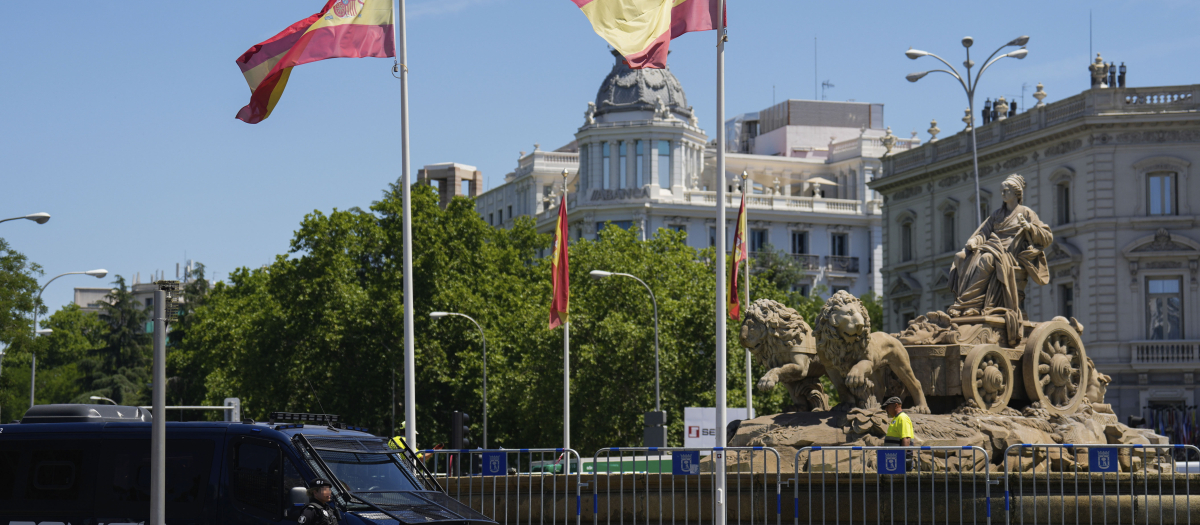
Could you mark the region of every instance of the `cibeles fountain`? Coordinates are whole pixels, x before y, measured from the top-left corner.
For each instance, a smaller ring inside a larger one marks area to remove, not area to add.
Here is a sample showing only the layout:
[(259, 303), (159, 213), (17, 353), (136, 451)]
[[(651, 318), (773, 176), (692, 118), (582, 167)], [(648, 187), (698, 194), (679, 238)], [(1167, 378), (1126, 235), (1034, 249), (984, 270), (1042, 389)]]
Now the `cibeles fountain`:
[[(796, 411), (742, 421), (730, 446), (770, 446), (787, 459), (804, 447), (845, 445), (882, 446), (889, 421), (879, 402), (892, 396), (900, 397), (914, 425), (915, 445), (981, 447), (992, 460), (961, 468), (1002, 470), (1006, 448), (1018, 444), (1167, 444), (1166, 437), (1122, 424), (1104, 399), (1109, 377), (1097, 371), (1081, 340), (1085, 327), (1074, 318), (1057, 317), (1035, 323), (1027, 319), (1023, 305), (1029, 279), (1042, 286), (1050, 281), (1044, 249), (1054, 240), (1051, 231), (1023, 202), (1025, 180), (1014, 174), (1003, 182), (1003, 205), (985, 219), (956, 256), (949, 276), (956, 301), (946, 312), (936, 311), (916, 318), (898, 335), (872, 331), (868, 314), (859, 299), (842, 290), (830, 297), (815, 320), (815, 330), (795, 311), (773, 300), (758, 300), (747, 308), (739, 339), (767, 371), (757, 383), (758, 390), (786, 387)], [(1171, 458), (1164, 456), (1141, 466), (1141, 457), (1124, 455), (1123, 468), (1170, 469)], [(959, 461), (927, 456), (929, 470), (959, 470)], [(820, 454), (800, 458), (802, 470), (825, 470)], [(820, 381), (823, 375), (831, 382), (840, 402), (832, 408)], [(1062, 453), (1054, 461), (1068, 461), (1070, 470), (1087, 461), (1085, 451), (1078, 456)], [(830, 455), (828, 460), (847, 462), (841, 468), (862, 469), (855, 458)], [(1043, 458), (1025, 458), (1021, 469), (1028, 470)], [(873, 469), (873, 457), (867, 454), (867, 470)]]

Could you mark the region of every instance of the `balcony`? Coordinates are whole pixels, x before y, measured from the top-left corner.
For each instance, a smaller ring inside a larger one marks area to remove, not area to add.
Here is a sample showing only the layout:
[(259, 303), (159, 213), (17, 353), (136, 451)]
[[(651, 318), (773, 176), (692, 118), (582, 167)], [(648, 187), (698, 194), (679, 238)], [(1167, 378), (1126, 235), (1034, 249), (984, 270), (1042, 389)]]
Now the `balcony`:
[(859, 261), (858, 257), (839, 256), (826, 256), (826, 264), (829, 271), (848, 273), (859, 273)]
[(1132, 365), (1140, 365), (1144, 368), (1175, 368), (1181, 365), (1187, 365), (1200, 366), (1200, 340), (1155, 340), (1151, 341), (1131, 341)]
[(798, 254), (791, 254), (791, 257), (798, 263), (802, 270), (820, 270), (820, 255)]

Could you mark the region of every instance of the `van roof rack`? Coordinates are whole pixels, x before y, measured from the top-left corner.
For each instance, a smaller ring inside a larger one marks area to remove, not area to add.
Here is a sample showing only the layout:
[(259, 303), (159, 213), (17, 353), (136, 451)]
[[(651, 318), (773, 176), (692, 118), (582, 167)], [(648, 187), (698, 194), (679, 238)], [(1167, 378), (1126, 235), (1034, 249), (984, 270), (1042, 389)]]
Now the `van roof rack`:
[(331, 426), (337, 427), (341, 426), (340, 416), (335, 414), (326, 414), (295, 412), (273, 412), (268, 415), (269, 424), (273, 425), (277, 422), (306, 422), (324, 424)]

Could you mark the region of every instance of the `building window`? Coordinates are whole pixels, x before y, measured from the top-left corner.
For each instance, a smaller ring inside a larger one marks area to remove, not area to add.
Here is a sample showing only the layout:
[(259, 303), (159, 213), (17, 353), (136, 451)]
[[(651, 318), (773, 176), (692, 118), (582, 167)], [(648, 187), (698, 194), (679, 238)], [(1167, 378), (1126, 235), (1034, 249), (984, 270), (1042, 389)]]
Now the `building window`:
[(901, 261), (905, 262), (913, 260), (913, 230), (912, 221), (901, 224)]
[(749, 252), (759, 252), (764, 250), (764, 246), (768, 244), (768, 230), (764, 229), (751, 229), (749, 236)]
[[(507, 205), (507, 216), (510, 221), (513, 217), (513, 210), (511, 205)], [(503, 217), (501, 219), (503, 222)]]
[(953, 210), (948, 210), (943, 216), (943, 251), (948, 252), (955, 251), (958, 247), (957, 242), (956, 219), (956, 212)]
[(665, 140), (657, 140), (658, 152), (658, 167), (659, 185), (663, 188), (671, 188), (671, 141)]
[(808, 254), (808, 232), (792, 232), (791, 237), (791, 253), (796, 254)]
[(1073, 285), (1072, 283), (1058, 285), (1058, 291), (1060, 296), (1059, 301), (1059, 312), (1062, 317), (1070, 318), (1074, 317), (1073, 306)]
[(669, 225), (668, 228), (672, 231), (682, 233), (686, 235), (687, 229), (685, 225), (681, 225), (675, 224), (677, 225)]
[(1169, 278), (1155, 277), (1149, 277), (1147, 281), (1147, 339), (1154, 340), (1175, 340), (1185, 338), (1181, 322), (1183, 316), (1182, 309), (1181, 280), (1176, 277)]
[(1067, 183), (1057, 185), (1056, 192), (1056, 200), (1057, 205), (1056, 214), (1057, 224), (1060, 225), (1068, 224), (1071, 220), (1070, 209), (1070, 188)]
[(626, 141), (618, 141), (618, 170), (619, 178), (617, 187), (622, 188), (628, 186), (627, 175), (627, 160)]
[(646, 182), (644, 174), (644, 150), (645, 148), (644, 141), (639, 140), (635, 142), (635, 165), (636, 187), (642, 187)]
[(901, 315), (901, 329), (907, 329), (910, 324), (915, 318), (915, 313), (911, 312), (907, 312)]
[(800, 284), (798, 285), (794, 285), (793, 291), (797, 291), (801, 296), (808, 297), (811, 292), (811, 286), (808, 284)]
[(708, 228), (709, 232), (709, 247), (716, 247), (716, 228), (711, 226)]
[(488, 218), (488, 224), (494, 226), (494, 213), (489, 213)]
[(602, 146), (602, 189), (610, 189), (611, 167), (610, 146), (610, 142), (604, 142)]
[(1149, 201), (1148, 205), (1149, 215), (1175, 215), (1175, 173), (1153, 173), (1148, 176), (1148, 193)]
[(842, 286), (836, 285), (831, 287), (831, 294), (835, 294), (840, 291), (845, 291), (849, 293), (849, 287), (847, 286)]
[(847, 256), (847, 239), (848, 235), (844, 233), (833, 233), (831, 236), (831, 250), (830, 254), (834, 256)]

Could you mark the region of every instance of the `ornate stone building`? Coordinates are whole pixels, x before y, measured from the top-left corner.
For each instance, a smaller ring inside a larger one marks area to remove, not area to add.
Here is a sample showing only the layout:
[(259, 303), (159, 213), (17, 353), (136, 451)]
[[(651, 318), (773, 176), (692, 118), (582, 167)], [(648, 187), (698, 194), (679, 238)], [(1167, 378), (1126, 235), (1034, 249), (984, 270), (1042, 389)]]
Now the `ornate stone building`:
[[(886, 143), (901, 151), (919, 143), (914, 139), (896, 139), (883, 130), (882, 105), (789, 100), (757, 114), (741, 115), (725, 124), (758, 134), (759, 114), (766, 115), (758, 150), (733, 146), (726, 156), (727, 171), (722, 178), (715, 175), (715, 151), (676, 77), (667, 69), (630, 70), (617, 55), (594, 100), (587, 107), (573, 143), (551, 152), (539, 148), (520, 157), (517, 169), (505, 176), (505, 183), (477, 197), (476, 208), (490, 224), (506, 228), (516, 216), (533, 215), (541, 232), (553, 230), (564, 168), (568, 171), (569, 211), (572, 238), (593, 238), (608, 222), (626, 228), (637, 226), (646, 237), (662, 228), (687, 232), (689, 244), (699, 249), (715, 245), (716, 184), (727, 184), (727, 248), (730, 244), (743, 184), (739, 174), (746, 170), (751, 252), (770, 245), (791, 255), (805, 268), (806, 278), (796, 286), (805, 293), (822, 284), (831, 292), (841, 288), (857, 294), (880, 290), (880, 200), (865, 184), (880, 171)], [(810, 122), (807, 104), (822, 107), (822, 119)]]
[[(1177, 408), (1193, 409), (1197, 399), (1196, 377), (1200, 374), (1200, 215), (1200, 187), (1189, 178), (1191, 164), (1200, 160), (1200, 85), (1144, 88), (1111, 88), (1100, 86), (1051, 104), (1040, 103), (1023, 114), (996, 120), (977, 129), (982, 203), (975, 202), (969, 131), (885, 158), (885, 175), (870, 184), (884, 199), (883, 235), (885, 330), (898, 333), (914, 316), (947, 308), (953, 301), (947, 275), (954, 257), (978, 225), (973, 209), (977, 206), (990, 212), (1000, 205), (1001, 182), (1011, 173), (1022, 174), (1027, 182), (1023, 202), (1053, 229), (1054, 242), (1045, 249), (1052, 281), (1044, 286), (1029, 283), (1025, 305), (1030, 321), (1048, 320), (1059, 315), (1076, 318), (1085, 325), (1084, 345), (1099, 370), (1113, 377), (1107, 397), (1119, 416), (1146, 416)], [(1038, 101), (1046, 97), (1039, 84)]]

